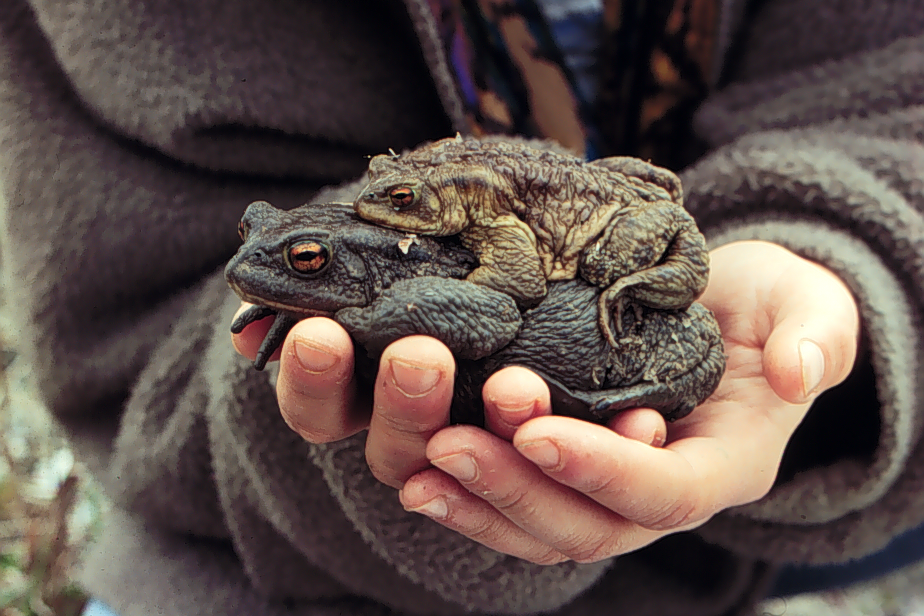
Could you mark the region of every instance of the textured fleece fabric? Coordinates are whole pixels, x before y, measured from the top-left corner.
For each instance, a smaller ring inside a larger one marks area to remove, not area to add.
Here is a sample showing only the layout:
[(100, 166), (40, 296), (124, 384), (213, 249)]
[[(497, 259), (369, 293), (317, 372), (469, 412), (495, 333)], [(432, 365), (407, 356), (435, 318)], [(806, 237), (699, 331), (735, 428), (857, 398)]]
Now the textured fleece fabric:
[(924, 277), (924, 6), (909, 1), (767, 0), (748, 13), (741, 2), (726, 1), (720, 23), (725, 79), (697, 116), (697, 130), (711, 151), (683, 174), (687, 204), (714, 245), (749, 237), (776, 241), (827, 266), (846, 280), (861, 304), (864, 351), (850, 380), (818, 401), (791, 442), (775, 489), (758, 503), (721, 513), (697, 532), (676, 535), (630, 555), (595, 564), (540, 567), (494, 552), (399, 507), (395, 492), (375, 481), (364, 463), (362, 435), (329, 445), (307, 445), (284, 425), (268, 374), (256, 372), (230, 348), (228, 325), (238, 303), (222, 280), (221, 267), (237, 247), (236, 223), (247, 203), (261, 198), (287, 208), (311, 199), (352, 198), (351, 185), (371, 155), (464, 130), (461, 106), (425, 0), (273, 0), (4, 0), (0, 5), (0, 148), (3, 200), (0, 248), (17, 344), (34, 366), (34, 386), (116, 504), (103, 536), (82, 567), (81, 578), (91, 592), (124, 616), (234, 614), (263, 615), (530, 613), (712, 616), (748, 613), (776, 562), (835, 562), (868, 553), (924, 519), (924, 448), (921, 444)]

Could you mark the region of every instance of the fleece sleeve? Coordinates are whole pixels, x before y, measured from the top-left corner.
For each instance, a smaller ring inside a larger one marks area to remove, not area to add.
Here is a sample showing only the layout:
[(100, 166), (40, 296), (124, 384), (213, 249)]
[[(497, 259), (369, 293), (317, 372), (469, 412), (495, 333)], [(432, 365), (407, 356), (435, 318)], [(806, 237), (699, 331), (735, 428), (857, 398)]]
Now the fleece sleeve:
[[(235, 383), (215, 376), (207, 350), (230, 357), (227, 307), (236, 303), (220, 271), (237, 246), (236, 224), (248, 203), (261, 198), (287, 208), (306, 202), (326, 182), (357, 176), (367, 163), (364, 155), (412, 145), (426, 135), (447, 133), (448, 127), (400, 5), (359, 1), (326, 5), (321, 19), (298, 1), (273, 13), (252, 3), (34, 2), (11, 0), (0, 3), (0, 224), (7, 332), (23, 359), (30, 363), (35, 392), (68, 432), (84, 463), (92, 468), (114, 501), (160, 529), (225, 540), (233, 533), (216, 485), (207, 410), (232, 393)], [(354, 11), (369, 11), (380, 32), (352, 18)], [(404, 86), (418, 92), (411, 103), (399, 101)], [(358, 53), (373, 59), (345, 71)], [(408, 33), (402, 44), (388, 37)]]
[(924, 182), (924, 37), (905, 37), (876, 50), (856, 53), (796, 70), (785, 71), (730, 86), (707, 102), (697, 116), (698, 130), (716, 148), (683, 175), (687, 203), (713, 246), (740, 239), (760, 239), (776, 242), (831, 269), (847, 283), (858, 301), (862, 322), (861, 354), (849, 381), (819, 398), (789, 445), (777, 483), (768, 496), (756, 503), (725, 512), (701, 530), (706, 537), (739, 553), (770, 561), (832, 562), (873, 552), (899, 533), (924, 523), (924, 445), (921, 438), (924, 401), (919, 383), (924, 351)]

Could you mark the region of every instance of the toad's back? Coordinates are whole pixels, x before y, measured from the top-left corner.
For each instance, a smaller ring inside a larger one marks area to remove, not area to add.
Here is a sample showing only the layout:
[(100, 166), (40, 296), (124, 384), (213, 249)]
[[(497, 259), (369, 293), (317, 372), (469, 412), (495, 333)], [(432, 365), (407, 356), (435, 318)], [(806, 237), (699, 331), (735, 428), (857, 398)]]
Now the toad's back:
[(614, 157), (588, 163), (563, 152), (535, 149), (527, 141), (482, 141), (457, 138), (435, 142), (403, 155), (375, 156), (369, 166), (370, 181), (353, 204), (360, 217), (377, 224), (424, 235), (459, 235), (462, 244), (474, 252), (481, 264), (466, 279), (509, 294), (522, 307), (534, 305), (547, 293), (547, 281), (580, 278), (606, 289), (600, 298), (600, 326), (613, 345), (617, 341), (610, 322), (620, 323), (622, 307), (628, 297), (655, 309), (680, 309), (688, 307), (704, 289), (708, 275), (708, 255), (703, 238), (689, 214), (682, 208), (680, 182), (673, 173), (637, 159)]
[[(631, 216), (637, 208), (656, 201), (672, 201), (671, 195), (664, 188), (640, 178), (626, 175), (604, 164), (588, 162), (565, 152), (535, 149), (520, 142), (483, 141), (452, 138), (435, 142), (398, 157), (378, 156), (369, 167), (371, 181), (387, 177), (391, 184), (421, 182), (436, 195), (442, 217), (441, 222), (428, 229), (413, 228), (408, 219), (412, 214), (396, 209), (373, 219), (379, 224), (436, 235), (466, 232), (472, 248), (477, 250), (484, 234), (478, 231), (504, 224), (503, 217), (512, 215), (524, 223), (535, 238), (534, 250), (539, 254), (546, 280), (572, 279), (576, 276), (580, 257), (584, 250), (600, 237), (616, 215)], [(465, 219), (462, 229), (451, 228), (449, 212), (454, 208), (464, 209)]]

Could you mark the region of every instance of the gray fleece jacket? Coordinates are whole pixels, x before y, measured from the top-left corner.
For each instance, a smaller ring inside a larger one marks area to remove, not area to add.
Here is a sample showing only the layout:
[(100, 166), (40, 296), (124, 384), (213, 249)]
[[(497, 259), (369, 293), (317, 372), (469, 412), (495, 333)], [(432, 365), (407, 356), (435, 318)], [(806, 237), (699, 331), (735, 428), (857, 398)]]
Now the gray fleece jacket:
[(364, 462), (362, 435), (326, 446), (304, 443), (282, 421), (267, 374), (256, 372), (230, 348), (228, 324), (238, 303), (222, 280), (221, 267), (237, 247), (236, 223), (247, 203), (261, 198), (289, 208), (324, 190), (320, 198), (350, 198), (350, 189), (328, 188), (359, 176), (369, 154), (406, 147), (465, 128), (461, 106), (425, 0), (272, 0), (3, 0), (0, 4), (0, 179), (2, 191), (2, 259), (19, 347), (34, 364), (35, 386), (117, 506), (80, 575), (88, 590), (125, 616), (223, 614), (265, 615), (529, 613), (715, 616), (748, 612), (776, 562), (833, 562), (875, 551), (896, 534), (924, 522), (923, 380), (924, 319), (924, 5), (910, 0), (768, 0), (748, 12), (739, 0), (723, 2), (719, 39), (727, 82), (702, 105), (695, 126), (711, 152), (682, 175), (688, 205), (714, 246), (744, 237), (775, 241), (826, 265), (849, 283), (862, 308), (864, 351), (850, 380), (818, 401), (789, 446), (777, 485), (762, 501), (722, 513), (695, 533), (676, 535), (631, 555), (595, 564), (540, 567), (492, 551), (400, 507), (394, 491), (373, 479)]

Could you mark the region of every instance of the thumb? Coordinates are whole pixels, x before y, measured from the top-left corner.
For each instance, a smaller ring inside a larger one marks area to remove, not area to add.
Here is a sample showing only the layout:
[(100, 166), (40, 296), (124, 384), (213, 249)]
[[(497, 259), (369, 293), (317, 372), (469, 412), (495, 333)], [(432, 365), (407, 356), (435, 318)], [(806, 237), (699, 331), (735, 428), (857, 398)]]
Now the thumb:
[(851, 371), (857, 354), (859, 319), (855, 300), (845, 285), (828, 270), (815, 264), (809, 268), (801, 267), (798, 276), (783, 279), (787, 281), (771, 292), (778, 297), (770, 299), (778, 308), (772, 316), (772, 328), (764, 346), (763, 355), (763, 373), (776, 394), (788, 402), (796, 404), (807, 402), (822, 392), (842, 382)]

